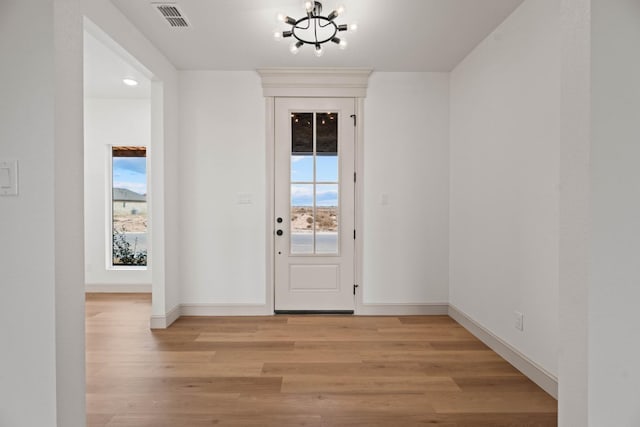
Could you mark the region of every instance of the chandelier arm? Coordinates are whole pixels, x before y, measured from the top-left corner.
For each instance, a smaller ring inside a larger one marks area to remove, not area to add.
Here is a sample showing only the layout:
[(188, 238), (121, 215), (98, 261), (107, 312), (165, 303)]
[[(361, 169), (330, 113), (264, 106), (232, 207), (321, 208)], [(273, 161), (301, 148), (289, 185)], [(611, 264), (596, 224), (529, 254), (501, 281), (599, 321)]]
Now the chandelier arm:
[[(310, 28), (311, 22), (311, 18), (309, 17), (304, 17), (300, 19), (292, 26), (297, 29), (306, 30)], [(306, 27), (304, 27), (298, 25), (304, 21), (308, 22)]]
[(304, 39), (298, 36), (295, 32), (294, 30), (293, 34), (293, 37), (299, 41), (305, 44), (323, 44), (329, 42), (335, 37), (336, 37), (338, 32), (337, 27), (334, 27), (334, 31), (332, 35), (325, 39), (316, 41)]

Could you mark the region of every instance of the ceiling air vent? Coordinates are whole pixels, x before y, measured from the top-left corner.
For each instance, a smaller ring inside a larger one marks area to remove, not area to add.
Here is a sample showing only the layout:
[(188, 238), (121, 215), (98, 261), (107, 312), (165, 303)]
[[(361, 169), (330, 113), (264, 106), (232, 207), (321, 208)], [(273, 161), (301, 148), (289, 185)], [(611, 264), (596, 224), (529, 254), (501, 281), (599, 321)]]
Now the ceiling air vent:
[(179, 9), (176, 4), (168, 3), (154, 3), (154, 5), (161, 14), (164, 17), (171, 27), (178, 28), (186, 28), (190, 26), (184, 15)]

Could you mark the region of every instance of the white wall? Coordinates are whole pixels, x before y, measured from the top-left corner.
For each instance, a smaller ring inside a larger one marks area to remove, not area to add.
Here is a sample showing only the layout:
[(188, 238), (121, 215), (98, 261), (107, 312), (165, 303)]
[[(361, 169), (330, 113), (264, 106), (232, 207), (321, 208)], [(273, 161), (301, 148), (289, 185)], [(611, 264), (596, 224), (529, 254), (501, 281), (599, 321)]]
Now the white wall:
[[(151, 137), (150, 110), (150, 99), (110, 99), (86, 98), (84, 107), (85, 115), (85, 258), (86, 265), (85, 282), (89, 289), (131, 289), (130, 285), (147, 285), (151, 290), (151, 264), (147, 270), (114, 269), (107, 266), (110, 231), (108, 213), (111, 206), (108, 200), (108, 189), (111, 185), (109, 169), (110, 165), (110, 149), (112, 145), (129, 146), (149, 146)], [(147, 286), (141, 286), (136, 289), (144, 290)]]
[[(448, 303), (448, 258), (449, 126), (449, 73), (384, 73), (374, 72), (370, 79), (364, 114), (364, 213), (363, 300), (365, 304), (404, 303)], [(381, 199), (386, 196), (386, 203)]]
[[(256, 72), (228, 72), (180, 71), (180, 179), (182, 216), (180, 249), (181, 257), (182, 303), (230, 304), (266, 304), (265, 284), (265, 221), (266, 173), (265, 110), (260, 78)], [(249, 205), (238, 205), (238, 193), (250, 194), (253, 202)]]
[[(558, 0), (527, 0), (453, 71), (451, 77), (451, 154), (450, 303), (553, 375), (557, 375), (558, 341), (558, 208), (560, 121), (560, 41)], [(514, 328), (514, 310), (524, 313), (524, 333)]]
[[(265, 205), (266, 189), (265, 110), (260, 79), (255, 72), (228, 72), (180, 71), (180, 100), (181, 146), (180, 161), (182, 197), (180, 204), (183, 208), (181, 234), (182, 303), (189, 304), (265, 304)], [(363, 282), (367, 303), (426, 303), (447, 301), (448, 213), (448, 75), (444, 73), (381, 73), (372, 75), (366, 106), (365, 133), (365, 277)], [(238, 205), (238, 193), (251, 193), (253, 204)], [(388, 195), (389, 204), (381, 207), (378, 202), (381, 192)], [(412, 236), (413, 240), (407, 244), (406, 236)], [(410, 162), (406, 158), (406, 152), (411, 152)]]
[(39, 1), (3, 0), (0, 4), (0, 108), (0, 159), (15, 159), (19, 161), (19, 195), (15, 197), (0, 197), (0, 287), (0, 343), (0, 426), (84, 426), (84, 353), (82, 183), (82, 29), (77, 0), (43, 0)]
[(592, 214), (591, 247), (591, 277), (589, 291), (589, 426), (640, 426), (640, 322), (638, 318), (640, 299), (640, 53), (640, 3), (636, 0), (622, 0), (616, 1), (592, 0), (592, 93), (591, 210)]

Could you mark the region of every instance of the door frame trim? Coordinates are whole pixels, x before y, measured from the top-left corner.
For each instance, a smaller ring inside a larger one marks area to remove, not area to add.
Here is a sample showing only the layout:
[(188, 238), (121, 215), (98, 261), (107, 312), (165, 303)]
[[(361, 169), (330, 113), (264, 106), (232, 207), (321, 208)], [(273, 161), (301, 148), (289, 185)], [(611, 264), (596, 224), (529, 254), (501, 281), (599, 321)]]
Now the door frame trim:
[[(363, 145), (364, 99), (367, 94), (369, 77), (373, 70), (368, 68), (269, 68), (256, 70), (262, 79), (263, 94), (265, 98), (266, 156), (266, 198), (265, 205), (266, 211), (265, 220), (266, 288), (265, 293), (267, 314), (273, 314), (275, 306), (275, 270), (274, 266), (275, 254), (274, 224), (275, 220), (274, 204), (275, 188), (275, 99), (279, 97), (334, 98), (354, 98), (357, 118), (355, 136), (356, 173), (358, 177), (355, 187), (355, 222), (356, 230), (363, 230)], [(360, 231), (356, 240), (354, 255), (354, 273), (356, 283), (360, 285), (357, 292), (354, 307), (357, 315), (362, 305), (362, 254), (364, 233)]]

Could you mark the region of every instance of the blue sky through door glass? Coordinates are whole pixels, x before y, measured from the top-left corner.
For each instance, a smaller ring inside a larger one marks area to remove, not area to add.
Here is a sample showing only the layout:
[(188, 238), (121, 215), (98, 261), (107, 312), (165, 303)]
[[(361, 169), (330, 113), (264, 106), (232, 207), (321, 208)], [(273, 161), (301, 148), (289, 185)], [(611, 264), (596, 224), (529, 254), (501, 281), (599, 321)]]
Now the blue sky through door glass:
[(338, 156), (317, 156), (316, 160), (317, 174), (317, 182), (338, 182)]
[(293, 155), (291, 159), (291, 182), (313, 182), (313, 156), (309, 156)]

